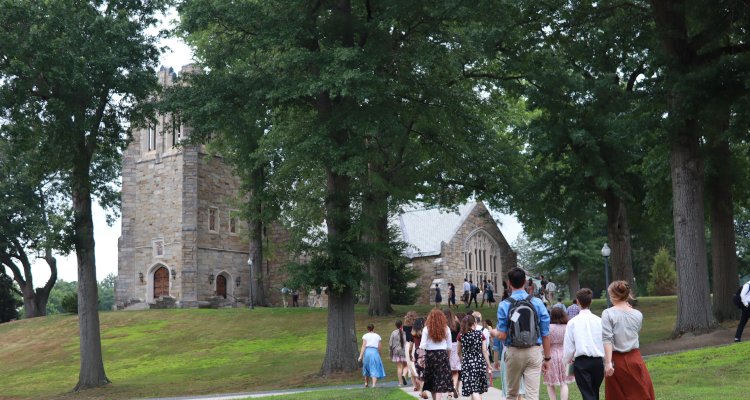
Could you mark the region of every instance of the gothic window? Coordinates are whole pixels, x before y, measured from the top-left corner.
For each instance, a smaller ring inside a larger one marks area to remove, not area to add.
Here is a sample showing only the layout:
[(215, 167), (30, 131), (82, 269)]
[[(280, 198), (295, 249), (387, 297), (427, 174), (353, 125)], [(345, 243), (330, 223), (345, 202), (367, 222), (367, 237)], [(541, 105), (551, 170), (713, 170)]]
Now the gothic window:
[(208, 228), (209, 232), (215, 233), (218, 232), (219, 222), (219, 212), (217, 208), (209, 208), (209, 213)]
[(229, 226), (229, 233), (232, 235), (237, 235), (238, 233), (238, 218), (230, 213), (234, 212), (238, 212), (235, 210), (232, 211), (230, 211)]
[[(498, 247), (486, 232), (479, 230), (466, 240), (464, 250), (466, 255), (465, 262), (465, 276), (471, 280), (474, 276), (481, 281), (488, 280), (497, 286), (498, 277), (497, 258)], [(474, 271), (481, 272), (474, 275)]]
[(148, 123), (148, 151), (151, 151), (156, 149), (156, 124), (154, 123)]

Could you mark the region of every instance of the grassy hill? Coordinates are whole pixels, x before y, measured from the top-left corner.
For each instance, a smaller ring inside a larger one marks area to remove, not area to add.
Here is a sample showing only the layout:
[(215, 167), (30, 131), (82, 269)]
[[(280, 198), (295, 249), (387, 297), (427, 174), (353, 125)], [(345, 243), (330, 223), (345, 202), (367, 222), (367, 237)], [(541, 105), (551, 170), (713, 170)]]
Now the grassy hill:
[[(330, 385), (361, 382), (361, 372), (339, 375), (326, 380), (316, 376), (325, 352), (326, 326), (326, 309), (277, 309), (178, 310), (160, 310), (105, 312), (100, 313), (105, 369), (113, 383), (106, 388), (78, 394), (66, 393), (76, 385), (79, 365), (78, 327), (76, 315), (60, 315), (19, 321), (0, 325), (0, 399), (97, 398), (118, 399), (222, 393)], [(639, 306), (646, 316), (641, 338), (643, 344), (667, 337), (674, 328), (677, 301), (673, 298), (641, 298)], [(429, 312), (430, 306), (397, 306), (395, 318), (365, 318), (366, 307), (357, 307), (356, 327), (360, 338), (368, 323), (374, 323), (377, 331), (386, 340), (393, 328), (393, 322), (414, 308), (422, 317)], [(395, 376), (395, 364), (387, 360), (387, 348), (382, 351), (389, 381)], [(485, 318), (496, 320), (495, 309), (480, 308)], [(602, 301), (596, 301), (594, 311), (598, 313), (605, 307)], [(750, 347), (742, 347), (746, 350), (745, 359), (750, 355)], [(736, 368), (748, 369), (739, 364)]]

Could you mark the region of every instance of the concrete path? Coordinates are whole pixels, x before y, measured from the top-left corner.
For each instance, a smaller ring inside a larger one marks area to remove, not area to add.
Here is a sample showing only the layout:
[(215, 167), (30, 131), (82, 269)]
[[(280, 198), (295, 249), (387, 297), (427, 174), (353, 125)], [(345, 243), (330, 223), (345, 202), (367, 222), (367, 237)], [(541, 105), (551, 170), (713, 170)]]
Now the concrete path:
[[(505, 397), (502, 396), (502, 391), (496, 388), (492, 387), (487, 392), (482, 395), (482, 400), (505, 400)], [(408, 394), (415, 398), (419, 398), (418, 393), (413, 391), (413, 387), (409, 387), (401, 389)], [(469, 400), (469, 397), (460, 396), (460, 390), (459, 392), (459, 400)], [(447, 400), (447, 396), (445, 393), (442, 397), (443, 400)], [(432, 398), (428, 393), (428, 399), (432, 399)]]

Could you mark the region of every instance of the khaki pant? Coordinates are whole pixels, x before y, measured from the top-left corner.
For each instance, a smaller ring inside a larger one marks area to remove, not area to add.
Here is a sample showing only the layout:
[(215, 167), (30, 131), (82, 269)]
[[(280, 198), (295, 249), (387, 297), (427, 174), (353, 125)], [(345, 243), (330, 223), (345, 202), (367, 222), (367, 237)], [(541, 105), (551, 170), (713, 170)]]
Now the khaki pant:
[(547, 294), (547, 298), (550, 304), (550, 305), (554, 305), (556, 301), (555, 296), (555, 291), (548, 291)]
[(523, 377), (525, 388), (525, 400), (539, 400), (539, 394), (541, 374), (541, 370), (543, 362), (543, 350), (542, 346), (533, 346), (529, 348), (508, 347), (505, 356), (507, 384), (508, 383), (507, 398), (514, 399), (519, 395), (521, 377)]

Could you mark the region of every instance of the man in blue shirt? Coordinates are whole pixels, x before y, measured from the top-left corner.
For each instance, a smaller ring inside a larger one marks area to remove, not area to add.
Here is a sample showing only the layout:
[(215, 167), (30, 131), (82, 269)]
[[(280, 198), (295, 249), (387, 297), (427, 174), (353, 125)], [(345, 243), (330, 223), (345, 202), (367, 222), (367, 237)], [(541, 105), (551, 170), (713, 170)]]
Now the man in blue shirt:
[[(519, 395), (521, 377), (525, 378), (526, 400), (539, 400), (541, 373), (549, 371), (550, 349), (549, 331), (550, 319), (549, 314), (543, 302), (538, 298), (534, 297), (531, 301), (536, 310), (540, 332), (540, 337), (535, 345), (527, 348), (515, 347), (510, 339), (508, 334), (509, 324), (509, 317), (508, 313), (511, 306), (510, 302), (504, 300), (499, 304), (497, 316), (498, 320), (497, 329), (491, 330), (491, 335), (506, 343), (507, 349), (506, 356), (507, 398), (514, 399)], [(524, 300), (528, 295), (523, 288), (525, 283), (525, 272), (519, 268), (513, 268), (508, 273), (510, 285), (512, 289), (511, 297), (517, 300)]]
[(470, 296), (468, 304), (465, 308), (469, 308), (471, 305), (472, 300), (473, 300), (478, 309), (478, 303), (476, 297), (476, 289), (477, 289), (476, 285), (474, 285), (472, 281), (469, 281), (470, 285)]

